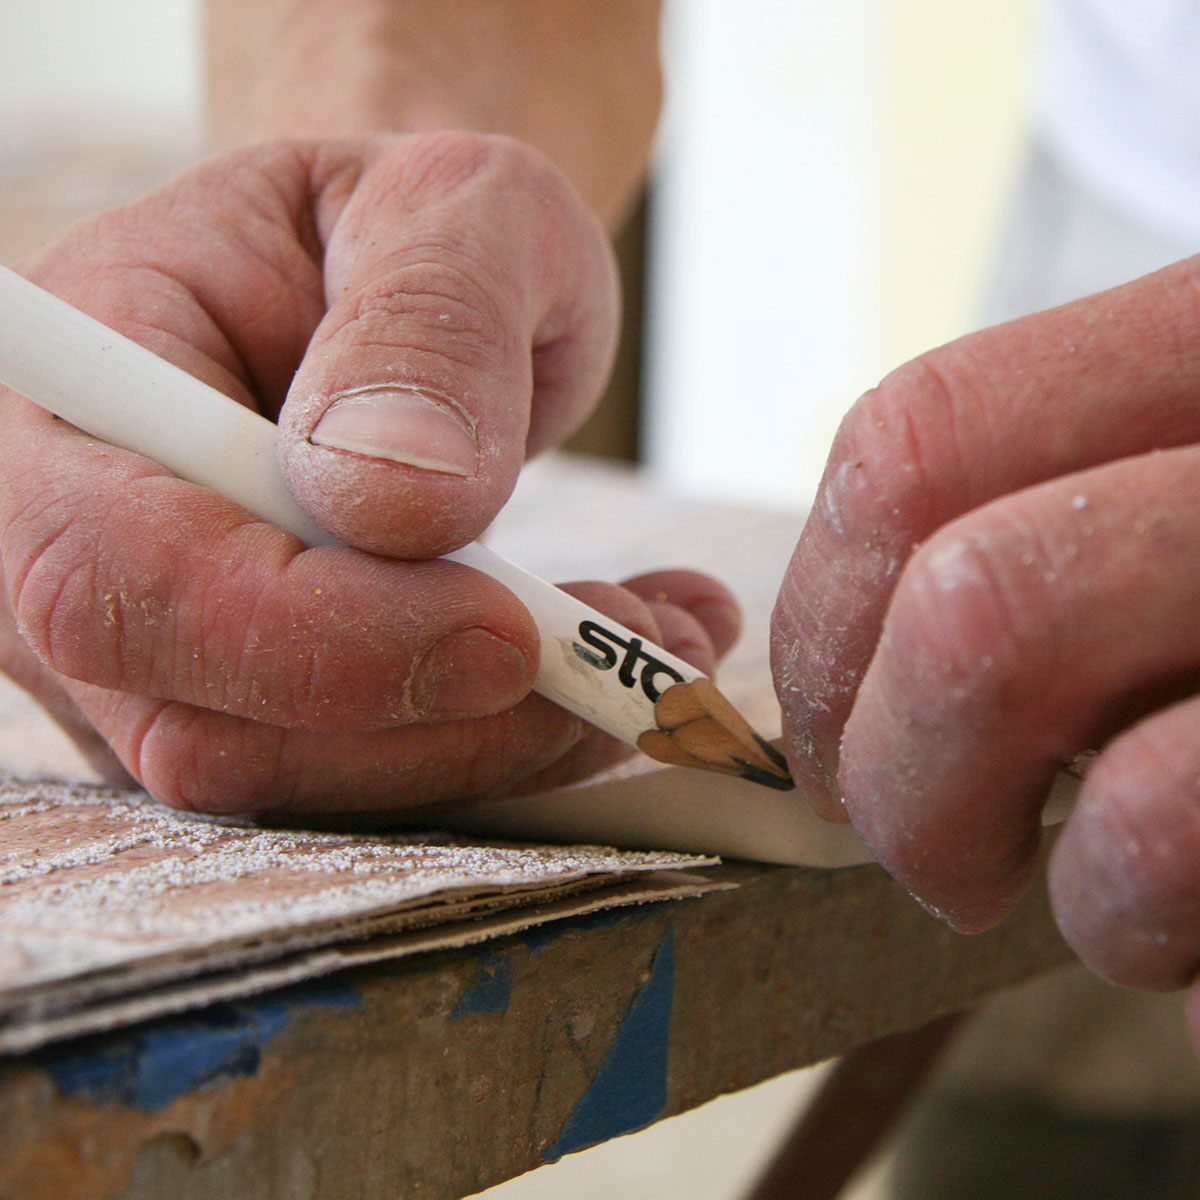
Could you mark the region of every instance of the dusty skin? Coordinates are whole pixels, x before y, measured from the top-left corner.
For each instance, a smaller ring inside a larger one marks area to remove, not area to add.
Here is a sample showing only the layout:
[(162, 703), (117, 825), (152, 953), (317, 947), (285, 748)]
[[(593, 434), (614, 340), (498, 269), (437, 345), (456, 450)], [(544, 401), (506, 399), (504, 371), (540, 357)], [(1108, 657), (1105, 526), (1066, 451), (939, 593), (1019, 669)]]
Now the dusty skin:
[(1190, 260), (1101, 295), (966, 337), (901, 368), (858, 402), (839, 431), (814, 509), (795, 553), (774, 617), (773, 659), (797, 782), (824, 812), (851, 818), (883, 862), (930, 908), (961, 929), (981, 929), (1003, 917), (1025, 886), (1038, 836), (1039, 809), (1058, 764), (1090, 746), (1099, 749), (1053, 856), (1051, 882), (1058, 920), (1077, 951), (1102, 974), (1122, 982), (1162, 989), (1190, 984), (1200, 957), (1200, 703), (1193, 696), (1200, 657), (1200, 491), (1200, 437), (1197, 260)]

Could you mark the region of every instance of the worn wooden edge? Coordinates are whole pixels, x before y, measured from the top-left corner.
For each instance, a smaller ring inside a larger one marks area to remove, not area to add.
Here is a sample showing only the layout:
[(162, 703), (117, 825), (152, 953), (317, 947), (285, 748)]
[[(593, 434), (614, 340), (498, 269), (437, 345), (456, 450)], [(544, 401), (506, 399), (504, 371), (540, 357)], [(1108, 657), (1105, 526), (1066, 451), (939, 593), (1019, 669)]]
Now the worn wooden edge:
[(441, 1200), (470, 1194), (558, 1157), (968, 1004), (1071, 960), (1039, 886), (998, 929), (968, 937), (955, 934), (925, 913), (874, 865), (834, 871), (730, 863), (705, 874), (738, 887), (693, 899), (563, 921), (478, 946), (340, 972), (326, 980), (56, 1048), (0, 1067), (0, 1198), (211, 1197), (225, 1183), (246, 1200), (284, 1195), (326, 1200), (403, 1196)]

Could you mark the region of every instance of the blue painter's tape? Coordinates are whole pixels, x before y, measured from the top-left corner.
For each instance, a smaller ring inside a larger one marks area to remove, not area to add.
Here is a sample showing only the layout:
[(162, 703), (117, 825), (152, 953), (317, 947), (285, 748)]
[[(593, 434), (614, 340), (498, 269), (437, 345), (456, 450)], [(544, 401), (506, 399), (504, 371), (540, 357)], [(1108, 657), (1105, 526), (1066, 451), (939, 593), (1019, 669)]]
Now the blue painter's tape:
[(655, 953), (650, 976), (636, 996), (619, 1025), (607, 1053), (591, 1083), (564, 1124), (556, 1140), (543, 1150), (543, 1160), (549, 1161), (643, 1127), (657, 1119), (666, 1108), (670, 1021), (674, 996), (673, 929), (669, 926)]
[(477, 974), (475, 982), (460, 998), (450, 1014), (452, 1019), (477, 1014), (502, 1014), (507, 1012), (511, 1000), (512, 986), (512, 967), (508, 955), (488, 950), (477, 954)]
[(252, 1075), (258, 1070), (264, 1046), (290, 1022), (294, 1009), (316, 1006), (347, 1006), (362, 1003), (358, 989), (343, 982), (325, 979), (278, 991), (258, 1000), (215, 1005), (196, 1014), (153, 1022), (130, 1030), (75, 1043), (68, 1049), (45, 1052), (37, 1058), (63, 1094), (98, 1103), (112, 1102), (156, 1111), (197, 1087), (217, 1079)]
[(179, 1096), (220, 1077), (249, 1076), (258, 1070), (262, 1046), (287, 1023), (288, 1015), (280, 1005), (220, 1005), (198, 1017), (177, 1021), (161, 1028), (148, 1029), (129, 1038), (108, 1040), (98, 1051), (76, 1055), (46, 1064), (61, 1092), (96, 1102), (114, 1101), (147, 1110), (161, 1110)]

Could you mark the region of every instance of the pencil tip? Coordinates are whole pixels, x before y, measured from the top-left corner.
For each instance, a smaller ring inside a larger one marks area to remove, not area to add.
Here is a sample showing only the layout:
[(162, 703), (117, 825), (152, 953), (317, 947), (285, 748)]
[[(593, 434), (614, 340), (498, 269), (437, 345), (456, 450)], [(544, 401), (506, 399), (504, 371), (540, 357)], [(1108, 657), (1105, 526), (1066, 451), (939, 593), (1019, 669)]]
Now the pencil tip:
[(768, 757), (787, 781), (787, 787), (795, 787), (786, 757), (776, 746), (756, 734), (755, 739), (763, 753)]
[(745, 779), (781, 791), (787, 791), (795, 789), (795, 783), (788, 769), (784, 766), (781, 773), (777, 771), (768, 771), (751, 763), (742, 763), (739, 774)]
[(658, 761), (732, 774), (782, 791), (795, 787), (784, 756), (756, 732), (709, 680), (703, 678), (672, 686), (661, 695), (655, 706), (656, 728), (643, 733), (638, 740), (638, 747)]

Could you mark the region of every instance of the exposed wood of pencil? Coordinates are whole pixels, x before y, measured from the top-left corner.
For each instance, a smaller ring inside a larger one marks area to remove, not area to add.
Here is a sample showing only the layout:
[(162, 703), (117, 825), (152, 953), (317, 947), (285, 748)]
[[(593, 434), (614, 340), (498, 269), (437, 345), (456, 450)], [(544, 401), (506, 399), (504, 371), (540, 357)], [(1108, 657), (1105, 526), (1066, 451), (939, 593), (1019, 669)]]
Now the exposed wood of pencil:
[(785, 759), (776, 749), (758, 735), (744, 718), (707, 678), (668, 687), (655, 704), (656, 728), (645, 732), (638, 738), (637, 747), (651, 757), (664, 763), (698, 768), (734, 775), (781, 790), (794, 787)]

